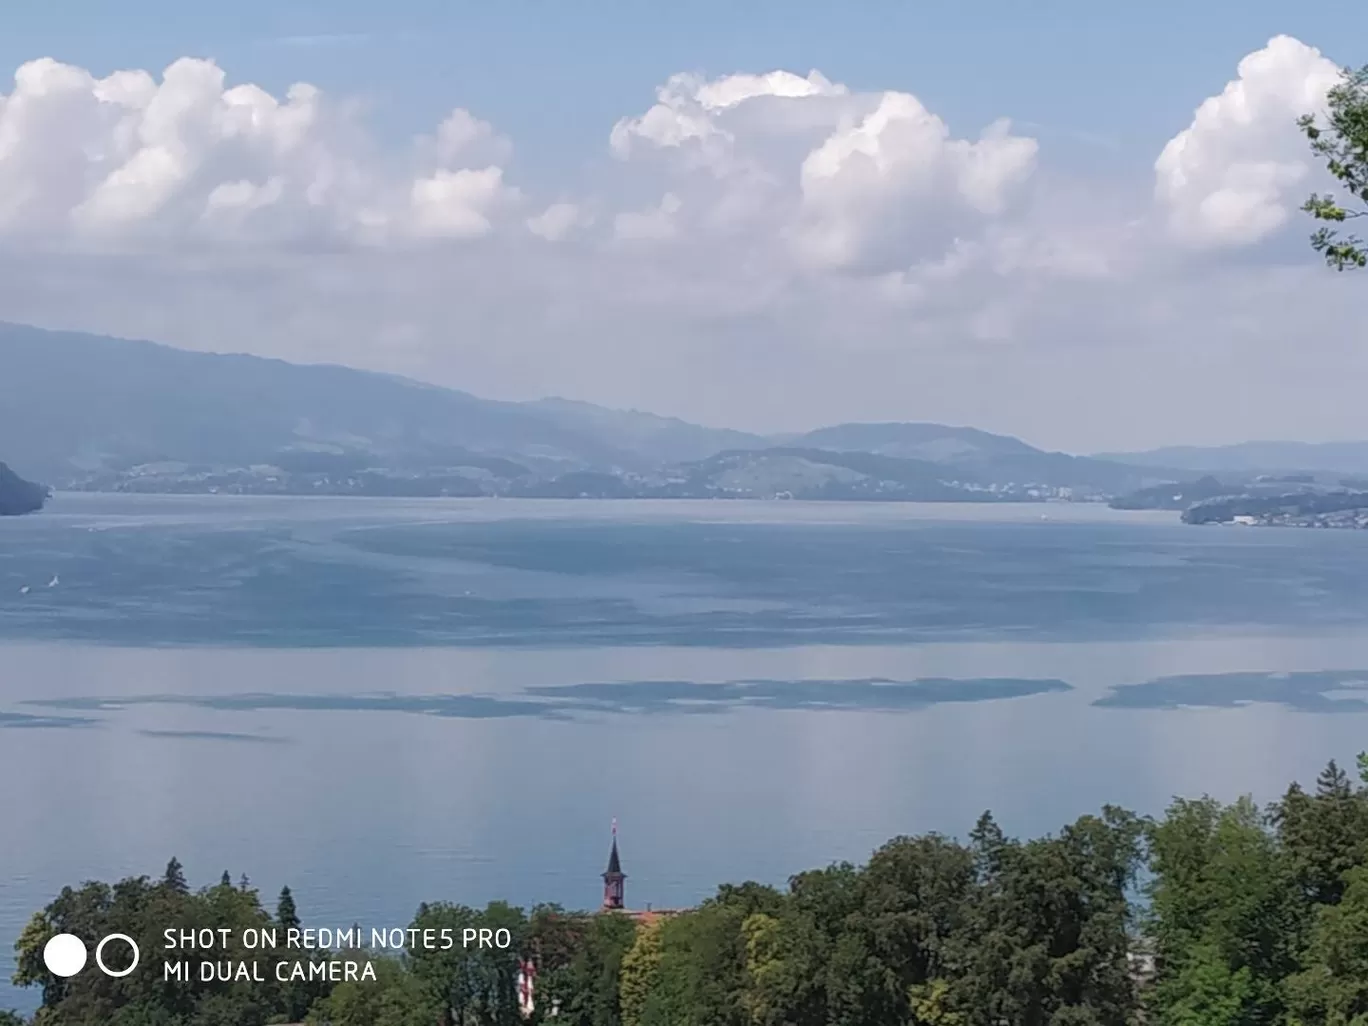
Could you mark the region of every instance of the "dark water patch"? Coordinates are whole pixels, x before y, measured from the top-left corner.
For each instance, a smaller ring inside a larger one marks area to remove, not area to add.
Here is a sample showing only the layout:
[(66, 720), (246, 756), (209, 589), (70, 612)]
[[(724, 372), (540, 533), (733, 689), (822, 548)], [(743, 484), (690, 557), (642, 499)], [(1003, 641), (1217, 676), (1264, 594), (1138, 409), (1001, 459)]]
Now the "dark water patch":
[(183, 739), (202, 741), (219, 741), (268, 744), (288, 744), (288, 739), (280, 737), (256, 734), (220, 731), (187, 730), (143, 729), (136, 732), (141, 736), (153, 738)]
[(321, 694), (317, 695), (241, 693), (203, 696), (165, 694), (119, 697), (75, 698), (30, 700), (24, 704), (63, 709), (118, 710), (138, 706), (165, 705), (234, 712), (294, 711), (301, 712), (392, 712), (469, 719), (501, 718), (517, 716), (555, 716), (557, 711), (543, 702), (515, 701), (478, 695), (403, 695), (388, 693), (360, 695)]
[(94, 718), (40, 715), (0, 711), (0, 729), (79, 728), (93, 726), (101, 721)]
[(944, 703), (988, 701), (1070, 691), (1071, 686), (1060, 680), (1001, 678), (961, 679), (931, 678), (902, 681), (879, 678), (839, 680), (744, 680), (716, 683), (700, 683), (685, 681), (651, 681), (596, 683), (530, 688), (525, 693), (546, 697), (570, 706), (579, 705), (615, 712), (648, 713), (720, 710), (745, 707), (784, 710), (834, 711), (841, 710), (880, 711), (912, 711)]
[[(578, 684), (528, 688), (517, 699), (473, 694), (436, 694), (300, 695), (251, 693), (202, 696), (164, 694), (120, 697), (83, 697), (29, 700), (23, 704), (68, 710), (113, 711), (139, 706), (170, 705), (231, 712), (385, 712), (467, 719), (526, 717), (562, 719), (578, 713), (641, 714), (684, 714), (717, 713), (743, 708), (819, 711), (914, 711), (945, 703), (980, 702), (1070, 691), (1064, 681), (1008, 678), (959, 679), (933, 678), (906, 681), (866, 678), (847, 680), (744, 680), (716, 683), (681, 681), (644, 681)], [(152, 736), (197, 736), (195, 732), (154, 732)], [(201, 736), (223, 739), (228, 736), (258, 739), (253, 735), (223, 735), (212, 732)]]
[(1275, 704), (1299, 711), (1323, 713), (1337, 712), (1368, 713), (1368, 670), (1325, 670), (1288, 672), (1240, 672), (1167, 676), (1136, 684), (1120, 686), (1092, 704), (1100, 707), (1133, 709), (1234, 708), (1258, 703)]

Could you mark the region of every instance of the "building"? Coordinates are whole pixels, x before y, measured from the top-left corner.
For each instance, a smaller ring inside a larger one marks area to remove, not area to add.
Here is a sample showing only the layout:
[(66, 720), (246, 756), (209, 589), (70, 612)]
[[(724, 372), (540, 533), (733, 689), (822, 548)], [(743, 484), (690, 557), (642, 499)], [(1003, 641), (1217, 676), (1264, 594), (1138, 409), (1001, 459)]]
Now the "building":
[(628, 910), (625, 905), (625, 887), (626, 875), (623, 871), (618, 847), (616, 821), (614, 821), (612, 831), (612, 843), (606, 870), (602, 875), (603, 885), (603, 898), (600, 913), (624, 914), (638, 924), (648, 925), (658, 920), (680, 914), (688, 909), (654, 909), (648, 904), (643, 910)]

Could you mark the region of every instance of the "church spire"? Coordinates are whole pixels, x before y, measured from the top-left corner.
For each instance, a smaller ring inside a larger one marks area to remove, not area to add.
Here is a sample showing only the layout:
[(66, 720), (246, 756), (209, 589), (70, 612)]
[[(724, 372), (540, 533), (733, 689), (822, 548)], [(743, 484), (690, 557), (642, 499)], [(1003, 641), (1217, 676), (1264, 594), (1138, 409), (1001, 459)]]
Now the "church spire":
[(619, 910), (624, 908), (624, 884), (626, 877), (622, 871), (617, 842), (617, 822), (614, 818), (612, 825), (612, 844), (607, 868), (603, 875), (604, 888), (603, 909), (608, 910)]

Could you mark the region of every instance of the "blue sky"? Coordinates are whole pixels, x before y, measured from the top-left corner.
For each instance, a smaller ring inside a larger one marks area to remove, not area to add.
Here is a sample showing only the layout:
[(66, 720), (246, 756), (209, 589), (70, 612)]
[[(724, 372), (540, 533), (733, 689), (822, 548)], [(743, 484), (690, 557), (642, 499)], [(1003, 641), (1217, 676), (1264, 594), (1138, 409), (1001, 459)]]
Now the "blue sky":
[(1357, 387), (1368, 367), (1360, 344), (1368, 281), (1328, 274), (1308, 251), (1300, 200), (1326, 182), (1294, 130), (1295, 116), (1320, 103), (1337, 63), (1368, 63), (1368, 3), (1210, 3), (615, 3), (261, 2), (227, 4), (11, 2), (0, 41), (0, 139), (0, 179), (0, 318), (393, 371), (503, 399), (555, 394), (754, 429), (794, 430), (846, 419), (940, 420), (979, 425), (1073, 451), (1255, 437), (1368, 438)]
[(1303, 5), (1281, 0), (1101, 4), (1093, 2), (826, 2), (694, 0), (688, 3), (457, 2), (438, 0), (244, 0), (228, 5), (149, 0), (113, 5), (96, 0), (7, 4), (0, 68), (45, 54), (104, 73), (126, 67), (159, 68), (186, 54), (215, 58), (235, 81), (253, 81), (275, 92), (302, 78), (335, 93), (372, 98), (380, 130), (402, 136), (426, 130), (454, 105), (465, 106), (519, 140), (519, 154), (530, 166), (598, 158), (603, 134), (622, 113), (648, 103), (655, 87), (676, 71), (697, 70), (712, 75), (783, 68), (802, 73), (814, 68), (857, 89), (908, 89), (954, 126), (977, 126), (1005, 115), (1067, 143), (1077, 133), (1112, 141), (1126, 154), (1150, 155), (1191, 113), (1194, 98), (1218, 92), (1238, 60), (1280, 32), (1298, 36), (1342, 62), (1368, 61), (1368, 47), (1338, 55), (1341, 40), (1368, 40), (1368, 4), (1339, 1)]

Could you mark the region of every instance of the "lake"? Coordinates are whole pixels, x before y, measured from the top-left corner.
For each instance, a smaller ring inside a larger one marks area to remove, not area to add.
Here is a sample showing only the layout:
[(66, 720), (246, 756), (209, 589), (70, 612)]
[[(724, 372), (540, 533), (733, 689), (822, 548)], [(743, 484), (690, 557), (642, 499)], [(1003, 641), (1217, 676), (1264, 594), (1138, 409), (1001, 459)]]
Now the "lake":
[[(0, 523), (0, 907), (0, 973), (23, 923), (68, 883), (159, 872), (174, 854), (195, 886), (246, 873), (268, 898), (289, 883), (309, 926), (404, 926), (420, 901), (598, 904), (612, 818), (618, 818), (629, 907), (691, 905), (726, 880), (784, 881), (791, 872), (844, 859), (860, 861), (889, 836), (935, 830), (963, 836), (989, 807), (1010, 833), (1044, 833), (1107, 802), (1157, 814), (1174, 794), (1273, 797), (1294, 777), (1309, 781), (1331, 756), (1348, 763), (1368, 740), (1368, 533), (1184, 526), (1171, 514), (1120, 513), (1093, 506), (422, 500), (62, 495), (42, 514)], [(32, 1008), (39, 995), (0, 988), (0, 1007)]]

